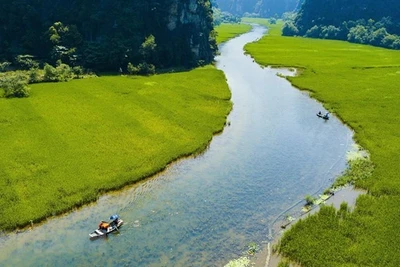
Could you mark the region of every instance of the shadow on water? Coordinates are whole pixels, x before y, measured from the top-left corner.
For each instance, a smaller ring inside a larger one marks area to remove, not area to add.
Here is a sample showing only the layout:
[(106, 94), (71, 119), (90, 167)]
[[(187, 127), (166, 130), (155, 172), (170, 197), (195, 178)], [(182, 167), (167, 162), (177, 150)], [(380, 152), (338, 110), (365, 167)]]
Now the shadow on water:
[[(326, 122), (316, 117), (315, 112), (324, 110), (321, 105), (293, 87), (286, 80), (276, 76), (277, 70), (259, 67), (250, 57), (243, 55), (243, 45), (261, 37), (266, 30), (256, 25), (253, 31), (232, 40), (221, 47), (221, 54), (217, 59), (218, 67), (224, 71), (231, 89), (234, 107), (228, 119), (230, 123), (221, 135), (215, 136), (206, 152), (196, 157), (179, 161), (162, 173), (122, 191), (104, 195), (98, 202), (63, 216), (52, 219), (41, 225), (23, 233), (0, 237), (0, 266), (83, 265), (174, 266), (220, 266), (242, 255), (250, 242), (262, 243), (267, 240), (270, 224), (279, 214), (311, 192), (315, 192), (329, 186), (331, 182), (346, 166), (345, 154), (353, 143), (351, 131), (334, 118)], [(100, 221), (117, 212), (125, 222), (119, 233), (94, 241), (89, 240), (88, 235)]]

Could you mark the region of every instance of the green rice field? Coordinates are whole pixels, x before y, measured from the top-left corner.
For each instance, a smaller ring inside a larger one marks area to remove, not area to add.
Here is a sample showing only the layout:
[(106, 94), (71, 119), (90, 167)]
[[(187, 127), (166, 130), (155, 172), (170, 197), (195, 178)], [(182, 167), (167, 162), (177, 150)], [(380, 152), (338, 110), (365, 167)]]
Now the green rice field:
[(216, 39), (218, 44), (220, 44), (228, 40), (251, 30), (251, 25), (245, 24), (233, 24), (223, 23), (215, 28), (215, 29), (217, 33), (217, 37)]
[(295, 224), (280, 240), (279, 250), (282, 255), (304, 266), (398, 266), (400, 259), (400, 156), (400, 51), (391, 50), (339, 41), (280, 36), (282, 24), (270, 25), (270, 33), (257, 43), (247, 44), (246, 51), (252, 55), (258, 63), (264, 65), (297, 67), (302, 75), (288, 79), (298, 88), (310, 91), (312, 96), (322, 102), (324, 106), (355, 130), (355, 139), (359, 144), (370, 152), (375, 168), (372, 177), (366, 180), (357, 181), (356, 185), (367, 190), (368, 194), (360, 197), (353, 212), (349, 212), (345, 206), (339, 212), (330, 207), (323, 208), (317, 215), (311, 216)]
[(61, 83), (44, 83), (32, 85), (30, 98), (8, 99), (0, 98), (0, 188), (0, 230), (9, 230), (27, 225), (30, 221), (37, 222), (47, 217), (61, 213), (81, 205), (95, 200), (106, 191), (117, 189), (149, 176), (165, 168), (167, 164), (181, 157), (204, 150), (212, 138), (213, 134), (221, 131), (232, 107), (230, 92), (226, 83), (224, 74), (210, 66), (186, 72), (157, 75), (149, 77), (104, 76)]

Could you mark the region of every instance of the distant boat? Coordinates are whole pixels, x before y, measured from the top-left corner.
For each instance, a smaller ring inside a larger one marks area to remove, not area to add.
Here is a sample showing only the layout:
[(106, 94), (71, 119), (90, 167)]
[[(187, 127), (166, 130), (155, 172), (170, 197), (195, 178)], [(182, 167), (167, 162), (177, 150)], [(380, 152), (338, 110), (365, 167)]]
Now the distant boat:
[(319, 117), (324, 119), (325, 120), (329, 120), (329, 112), (328, 112), (324, 115), (321, 114), (323, 113), (317, 113), (316, 115)]
[(123, 223), (123, 220), (120, 219), (118, 215), (112, 215), (109, 221), (101, 221), (97, 229), (91, 233), (89, 235), (91, 239), (93, 238), (104, 237), (108, 235), (108, 234), (118, 230)]

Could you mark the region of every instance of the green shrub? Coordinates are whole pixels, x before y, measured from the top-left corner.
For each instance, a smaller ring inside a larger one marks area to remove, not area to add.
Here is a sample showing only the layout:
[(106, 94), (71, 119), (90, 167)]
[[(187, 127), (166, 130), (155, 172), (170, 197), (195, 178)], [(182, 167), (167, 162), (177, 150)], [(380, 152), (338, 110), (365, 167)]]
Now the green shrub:
[(127, 70), (129, 74), (134, 75), (138, 74), (139, 72), (139, 68), (133, 65), (133, 64), (129, 62), (127, 66)]
[(73, 78), (73, 73), (71, 68), (69, 65), (62, 63), (56, 67), (57, 76), (57, 80), (60, 81), (67, 81)]
[(292, 21), (289, 21), (285, 23), (282, 29), (282, 35), (285, 36), (294, 36), (298, 35), (299, 31)]
[(39, 70), (35, 68), (33, 68), (28, 71), (28, 82), (31, 83), (37, 83), (42, 81), (42, 79), (40, 75)]
[(145, 62), (141, 63), (136, 66), (130, 63), (128, 63), (127, 69), (129, 74), (134, 75), (151, 75), (155, 74), (155, 67), (153, 64), (149, 64)]
[(15, 59), (17, 67), (23, 70), (28, 70), (34, 68), (39, 68), (39, 64), (38, 62), (34, 60), (34, 56), (30, 55), (18, 55)]
[(75, 78), (79, 79), (80, 78), (83, 76), (84, 72), (82, 67), (80, 66), (76, 66), (72, 68), (72, 71), (75, 76)]
[(7, 98), (17, 98), (28, 97), (30, 89), (27, 85), (28, 84), (28, 80), (27, 76), (20, 73), (16, 73), (18, 74), (7, 75), (3, 75), (0, 79), (0, 86), (4, 91), (4, 96)]
[(73, 71), (69, 65), (62, 63), (57, 63), (59, 64), (56, 68), (46, 63), (44, 67), (44, 81), (51, 82), (67, 81), (73, 78)]
[(8, 67), (12, 64), (11, 63), (6, 61), (1, 63), (0, 64), (0, 72), (4, 72), (7, 71)]
[(49, 64), (46, 63), (44, 67), (44, 81), (51, 82), (59, 81), (58, 80), (58, 76), (56, 68), (55, 68)]
[(306, 195), (305, 197), (306, 205), (313, 205), (314, 203), (315, 198), (310, 195)]

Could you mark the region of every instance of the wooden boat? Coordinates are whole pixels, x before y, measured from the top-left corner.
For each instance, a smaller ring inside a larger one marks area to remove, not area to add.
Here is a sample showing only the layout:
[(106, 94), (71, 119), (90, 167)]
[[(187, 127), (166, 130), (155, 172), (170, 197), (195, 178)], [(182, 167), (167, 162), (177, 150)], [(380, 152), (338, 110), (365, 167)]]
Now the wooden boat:
[(110, 221), (101, 221), (99, 225), (98, 229), (89, 234), (90, 238), (92, 239), (100, 237), (104, 237), (108, 235), (108, 234), (118, 230), (122, 225), (123, 224), (123, 220), (120, 219), (118, 215), (114, 215), (110, 217)]
[(327, 113), (324, 115), (321, 113), (320, 113), (315, 114), (319, 117), (324, 119), (325, 120), (329, 120), (329, 113)]

